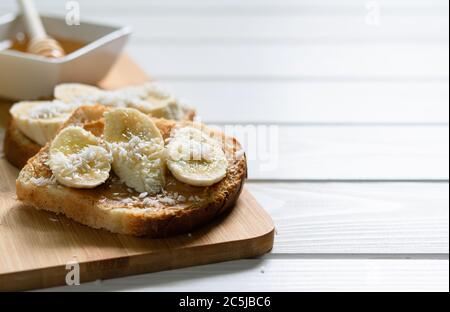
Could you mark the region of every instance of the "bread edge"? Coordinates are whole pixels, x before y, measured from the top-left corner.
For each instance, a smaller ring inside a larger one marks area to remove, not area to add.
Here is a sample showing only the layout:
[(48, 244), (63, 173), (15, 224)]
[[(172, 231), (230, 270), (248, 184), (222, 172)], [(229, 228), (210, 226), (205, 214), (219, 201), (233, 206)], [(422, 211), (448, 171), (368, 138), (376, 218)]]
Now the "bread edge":
[(3, 150), (5, 157), (8, 161), (10, 163), (17, 168), (20, 169), (24, 167), (29, 159), (35, 155), (40, 151), (41, 147), (23, 134), (20, 131), (15, 123), (15, 121), (11, 118), (4, 133)]
[(238, 183), (221, 192), (220, 196), (213, 202), (205, 206), (191, 209), (182, 209), (169, 213), (158, 215), (150, 215), (129, 213), (122, 216), (119, 222), (109, 215), (107, 210), (96, 207), (96, 203), (85, 200), (80, 200), (75, 193), (59, 192), (57, 188), (35, 187), (30, 187), (17, 181), (16, 184), (16, 193), (19, 200), (26, 204), (38, 209), (53, 212), (57, 214), (61, 214), (84, 225), (97, 229), (103, 229), (115, 233), (137, 236), (144, 236), (150, 238), (162, 238), (190, 232), (208, 223), (232, 208), (236, 203), (243, 189), (246, 175), (246, 167), (244, 167)]

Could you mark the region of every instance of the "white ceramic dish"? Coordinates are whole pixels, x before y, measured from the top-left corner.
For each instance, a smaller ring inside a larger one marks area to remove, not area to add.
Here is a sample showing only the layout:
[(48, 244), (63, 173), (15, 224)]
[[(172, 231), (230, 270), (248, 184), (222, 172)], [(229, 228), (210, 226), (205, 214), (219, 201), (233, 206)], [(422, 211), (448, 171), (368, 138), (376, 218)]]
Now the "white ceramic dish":
[[(131, 27), (116, 27), (83, 22), (78, 26), (69, 26), (65, 23), (65, 19), (60, 17), (42, 16), (43, 23), (49, 35), (59, 38), (69, 39), (88, 43), (84, 47), (60, 59), (52, 59), (11, 50), (4, 50), (0, 45), (0, 98), (4, 98), (18, 100), (35, 99), (52, 96), (54, 85), (65, 82), (77, 82), (89, 84), (96, 84), (105, 76), (118, 57), (126, 43), (131, 33)], [(0, 43), (4, 41), (15, 37), (17, 33), (24, 32), (24, 26), (19, 15), (10, 14), (0, 17)]]

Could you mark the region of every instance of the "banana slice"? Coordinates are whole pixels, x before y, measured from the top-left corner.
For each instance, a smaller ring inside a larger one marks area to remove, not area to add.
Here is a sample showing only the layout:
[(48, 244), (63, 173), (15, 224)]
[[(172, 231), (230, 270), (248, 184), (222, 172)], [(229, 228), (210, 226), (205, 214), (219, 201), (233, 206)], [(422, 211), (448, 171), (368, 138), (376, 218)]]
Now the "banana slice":
[(91, 133), (78, 126), (70, 126), (61, 130), (52, 142), (50, 147), (48, 164), (58, 182), (69, 187), (80, 188), (93, 188), (103, 183), (108, 179), (111, 168), (112, 158), (111, 153), (101, 146), (98, 138)]
[(129, 107), (135, 108), (144, 113), (152, 115), (153, 117), (180, 120), (183, 116), (183, 111), (177, 100), (157, 87), (151, 84), (143, 84), (145, 85), (124, 89), (123, 91), (129, 94), (134, 94), (134, 97), (130, 97), (128, 104)]
[(113, 170), (117, 175), (128, 187), (132, 188), (141, 193), (146, 192), (150, 194), (155, 194), (161, 191), (164, 184), (165, 167), (164, 154), (164, 141), (159, 130), (148, 116), (132, 108), (117, 108), (110, 111), (105, 114), (105, 121), (104, 138), (108, 142), (113, 155)]
[(83, 101), (88, 102), (85, 104), (93, 104), (90, 102), (96, 102), (97, 97), (101, 96), (106, 92), (96, 87), (84, 84), (74, 83), (66, 83), (62, 84), (56, 86), (54, 90), (54, 97), (59, 100), (68, 103), (78, 102)]
[(125, 107), (127, 102), (131, 98), (135, 97), (135, 95), (129, 92), (125, 93), (122, 89), (115, 91), (106, 91), (90, 85), (75, 83), (64, 83), (66, 84), (61, 84), (55, 87), (54, 92), (54, 97), (67, 103), (77, 103), (81, 105), (92, 105), (99, 104), (112, 107)]
[(21, 102), (14, 105), (10, 110), (10, 112), (17, 124), (20, 131), (29, 138), (38, 144), (42, 146), (44, 145), (54, 137), (57, 131), (68, 118), (73, 110), (76, 108), (76, 105), (64, 103), (59, 101), (36, 101), (34, 102)]
[(134, 108), (146, 114), (149, 114), (155, 117), (178, 120), (182, 119), (183, 115), (183, 111), (178, 101), (151, 83), (146, 83), (141, 85), (128, 87), (113, 91), (106, 91), (89, 85), (73, 83), (59, 84), (54, 91), (55, 98), (68, 103), (79, 103), (85, 105), (101, 104), (106, 106), (117, 107), (129, 107)]
[(226, 176), (227, 172), (228, 162), (221, 146), (220, 142), (212, 138), (206, 133), (194, 127), (186, 127), (177, 130), (167, 146), (167, 164), (168, 168), (177, 180), (195, 186), (210, 186), (220, 181)]

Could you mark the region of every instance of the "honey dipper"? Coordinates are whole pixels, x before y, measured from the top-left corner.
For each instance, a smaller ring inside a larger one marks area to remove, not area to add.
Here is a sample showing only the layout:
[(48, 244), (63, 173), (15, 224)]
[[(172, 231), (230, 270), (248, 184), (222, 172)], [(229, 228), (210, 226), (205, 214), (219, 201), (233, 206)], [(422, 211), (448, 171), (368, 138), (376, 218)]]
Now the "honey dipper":
[(29, 53), (35, 54), (43, 56), (50, 58), (57, 58), (65, 56), (65, 52), (61, 46), (57, 41), (52, 38), (48, 36), (44, 28), (38, 12), (35, 5), (34, 0), (17, 0), (21, 9), (26, 26), (30, 41), (27, 48)]

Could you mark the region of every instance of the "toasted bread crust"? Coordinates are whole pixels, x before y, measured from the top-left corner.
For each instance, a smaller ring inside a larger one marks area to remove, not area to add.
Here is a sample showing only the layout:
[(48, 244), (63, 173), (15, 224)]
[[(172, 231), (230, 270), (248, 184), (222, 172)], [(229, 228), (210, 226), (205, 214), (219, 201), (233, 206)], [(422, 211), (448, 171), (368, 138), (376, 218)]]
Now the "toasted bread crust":
[(11, 164), (20, 169), (24, 166), (31, 157), (38, 153), (41, 148), (42, 147), (29, 139), (23, 134), (19, 130), (16, 125), (14, 120), (11, 118), (6, 129), (4, 139), (3, 146), (3, 150), (6, 158)]
[[(6, 129), (5, 133), (3, 147), (4, 145), (4, 153), (7, 160), (13, 165), (19, 169), (23, 168), (29, 159), (36, 154), (42, 147), (24, 135), (18, 128), (12, 117)], [(194, 109), (185, 109), (185, 116), (184, 120), (192, 121), (195, 118), (196, 112)]]
[[(127, 188), (123, 185), (113, 185), (110, 179), (103, 185), (91, 190), (82, 190), (65, 187), (56, 183), (48, 185), (37, 185), (30, 182), (32, 178), (51, 178), (51, 170), (45, 165), (49, 143), (38, 154), (31, 158), (21, 172), (16, 182), (16, 189), (18, 199), (37, 208), (63, 214), (68, 217), (90, 227), (106, 229), (112, 232), (137, 236), (145, 236), (154, 238), (165, 237), (188, 232), (212, 220), (233, 206), (241, 193), (247, 173), (247, 168), (245, 155), (238, 158), (229, 160), (229, 170), (225, 179), (215, 185), (205, 188), (194, 188), (172, 179), (180, 193), (187, 194), (194, 189), (205, 196), (205, 201), (184, 207), (173, 205), (165, 205), (164, 209), (150, 210), (134, 204), (130, 206), (110, 198), (109, 188), (114, 187), (114, 191), (127, 193)], [(99, 135), (103, 130), (102, 117), (105, 107), (82, 107), (75, 112), (65, 125), (74, 124), (81, 125), (93, 133)], [(177, 122), (160, 119), (153, 119), (164, 137), (168, 137), (172, 128), (181, 124), (187, 124), (188, 122)], [(240, 147), (239, 143), (233, 138), (226, 138), (227, 142), (233, 143), (234, 148), (226, 147), (228, 153), (235, 153)]]
[(211, 221), (234, 206), (242, 190), (247, 170), (241, 167), (240, 180), (229, 185), (221, 191), (217, 191), (214, 195), (214, 200), (206, 205), (194, 209), (174, 210), (169, 210), (165, 213), (151, 214), (137, 213), (133, 211), (117, 216), (108, 215), (108, 210), (96, 208), (96, 202), (78, 192), (67, 192), (51, 187), (30, 187), (18, 181), (15, 185), (18, 199), (36, 208), (64, 215), (78, 222), (96, 229), (105, 229), (111, 232), (136, 236), (145, 236), (151, 238), (161, 238), (189, 232)]

